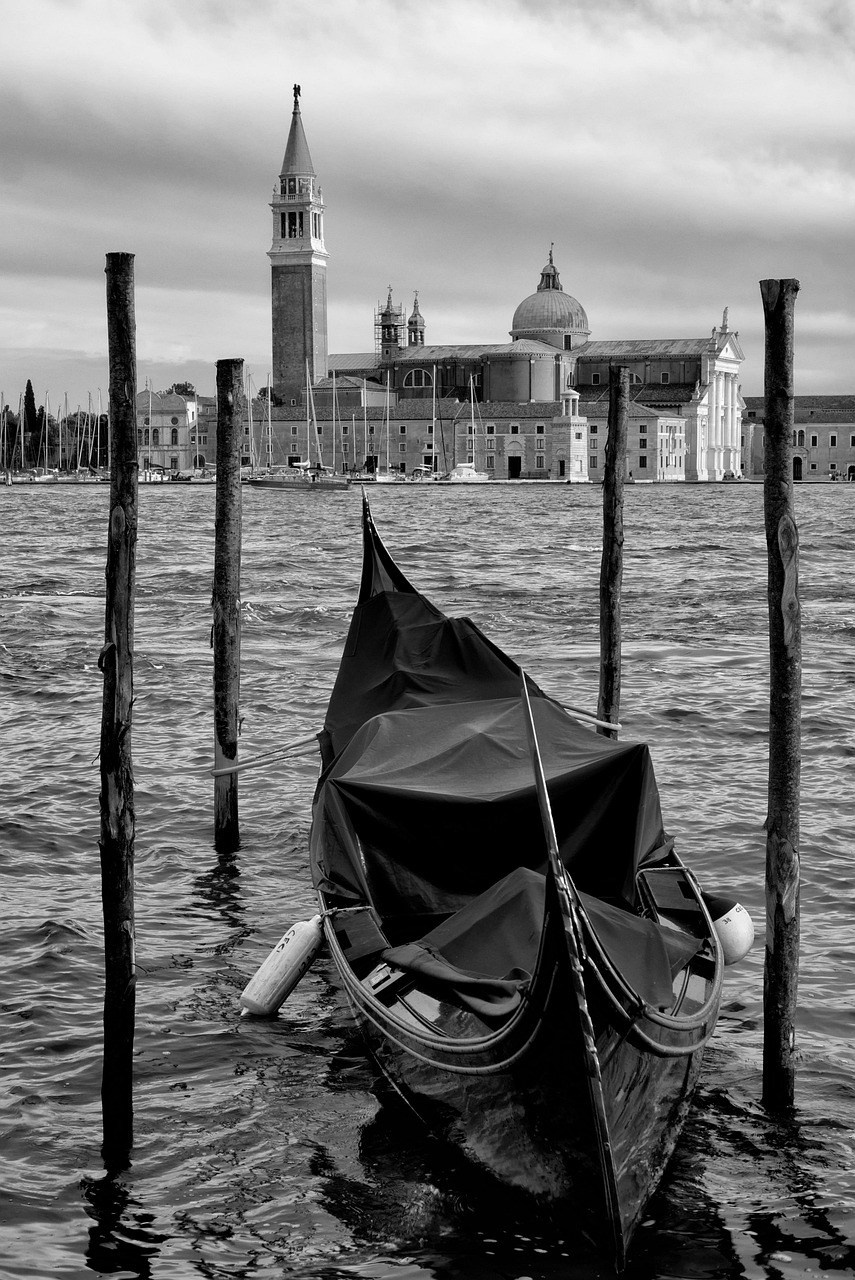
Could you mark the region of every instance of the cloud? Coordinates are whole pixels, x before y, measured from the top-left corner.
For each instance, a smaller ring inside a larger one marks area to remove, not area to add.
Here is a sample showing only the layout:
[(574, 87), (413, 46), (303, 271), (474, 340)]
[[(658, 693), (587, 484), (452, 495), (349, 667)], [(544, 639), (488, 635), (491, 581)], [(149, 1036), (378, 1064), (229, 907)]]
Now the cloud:
[(371, 350), (374, 308), (390, 283), (407, 306), (418, 288), (432, 341), (504, 341), (516, 303), (533, 290), (552, 241), (564, 285), (587, 309), (595, 336), (677, 336), (708, 332), (727, 304), (750, 353), (745, 380), (762, 379), (762, 329), (757, 282), (768, 275), (801, 278), (800, 308), (818, 319), (800, 338), (836, 356), (809, 360), (814, 393), (853, 390), (834, 316), (850, 324), (855, 184), (853, 17), (849, 4), (723, 0), (712, 9), (693, 0), (566, 0), (521, 2), (348, 0), (250, 0), (237, 9), (221, 0), (134, 0), (30, 0), (4, 17), (5, 72), (0, 82), (0, 384), (13, 388), (19, 369), (6, 353), (23, 347), (32, 370), (56, 352), (80, 351), (80, 392), (105, 344), (103, 256), (117, 249), (135, 253), (140, 361), (208, 361), (234, 350), (264, 368), (270, 360), (269, 248), (273, 226), (268, 202), (285, 147), (295, 81), (302, 83), (302, 117), (326, 204), (331, 350)]

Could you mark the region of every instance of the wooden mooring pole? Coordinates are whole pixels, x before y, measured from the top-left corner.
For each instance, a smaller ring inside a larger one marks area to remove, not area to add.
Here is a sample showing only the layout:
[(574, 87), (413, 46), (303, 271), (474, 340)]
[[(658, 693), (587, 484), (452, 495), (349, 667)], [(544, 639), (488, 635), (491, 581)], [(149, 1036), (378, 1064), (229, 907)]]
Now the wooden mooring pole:
[(100, 851), (105, 953), (104, 1045), (102, 1082), (103, 1155), (108, 1168), (125, 1168), (133, 1141), (133, 1051), (135, 1014), (134, 840), (135, 836), (134, 785), (131, 752), (135, 572), (138, 488), (136, 416), (136, 362), (133, 255), (124, 252), (107, 254), (107, 319), (109, 362), (109, 404), (112, 435), (109, 527), (106, 572), (105, 640), (98, 661), (104, 676), (100, 752)]
[(767, 545), (770, 675), (768, 810), (766, 822), (766, 928), (764, 992), (763, 1105), (777, 1112), (792, 1107), (794, 1096), (795, 1058), (795, 1026), (799, 965), (800, 793), (801, 629), (798, 590), (798, 532), (794, 517), (792, 476), (794, 309), (799, 283), (793, 279), (760, 281), (765, 323), (764, 513)]
[(216, 511), (212, 641), (214, 650), (215, 796), (214, 840), (218, 852), (231, 852), (239, 847), (237, 774), (229, 769), (237, 763), (237, 745), (239, 722), (241, 506), (240, 456), (243, 421), (243, 359), (224, 359), (217, 362), (216, 382), (218, 399)]
[[(612, 366), (610, 370), (608, 432), (606, 444), (603, 489), (603, 545), (600, 579), (600, 677), (597, 719), (617, 724), (619, 720), (621, 681), (621, 594), (623, 563), (623, 499), (626, 459), (629, 394), (629, 368), (624, 366)], [(618, 738), (618, 729), (598, 727), (597, 732), (611, 738)]]

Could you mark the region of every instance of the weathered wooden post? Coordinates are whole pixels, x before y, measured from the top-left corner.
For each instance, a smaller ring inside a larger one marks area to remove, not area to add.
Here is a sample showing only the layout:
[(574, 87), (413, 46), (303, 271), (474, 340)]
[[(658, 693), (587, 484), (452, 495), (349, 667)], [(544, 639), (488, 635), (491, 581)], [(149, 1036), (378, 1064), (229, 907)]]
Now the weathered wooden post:
[(798, 532), (794, 517), (791, 448), (794, 420), (793, 403), (794, 309), (799, 283), (794, 279), (760, 281), (765, 321), (764, 511), (767, 547), (770, 662), (769, 770), (766, 830), (766, 934), (764, 980), (763, 1105), (772, 1110), (785, 1110), (793, 1105), (795, 1066), (795, 1023), (798, 983), (800, 921), (799, 917), (801, 633), (798, 587)]
[[(600, 579), (600, 677), (597, 719), (617, 724), (619, 720), (621, 676), (621, 593), (623, 562), (623, 496), (626, 460), (629, 395), (629, 368), (624, 366), (610, 366), (608, 431), (604, 463), (603, 498), (603, 545)], [(596, 732), (611, 738), (618, 738), (618, 729), (598, 727)]]
[(215, 846), (219, 852), (234, 851), (239, 845), (237, 774), (232, 770), (237, 761), (240, 664), (240, 588), (241, 520), (240, 455), (243, 420), (243, 359), (218, 360), (216, 378), (218, 405), (217, 430), (217, 464), (213, 606), (215, 768)]
[(136, 367), (133, 254), (111, 253), (106, 256), (110, 415), (114, 434), (111, 462), (110, 507), (106, 575), (105, 643), (98, 660), (104, 676), (100, 754), (100, 850), (105, 952), (104, 1045), (102, 1082), (103, 1154), (108, 1167), (125, 1167), (133, 1140), (133, 1051), (135, 1012), (134, 840), (135, 836), (134, 787), (131, 752), (135, 570), (137, 523)]

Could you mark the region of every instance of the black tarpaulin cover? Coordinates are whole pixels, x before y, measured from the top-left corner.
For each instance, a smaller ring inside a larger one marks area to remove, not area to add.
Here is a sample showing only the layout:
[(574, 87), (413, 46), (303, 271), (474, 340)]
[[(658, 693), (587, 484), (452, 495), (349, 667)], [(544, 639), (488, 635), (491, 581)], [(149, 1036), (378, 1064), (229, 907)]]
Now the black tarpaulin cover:
[[(386, 962), (416, 973), (436, 987), (451, 986), (460, 1002), (483, 1018), (504, 1018), (517, 1006), (535, 967), (544, 919), (546, 877), (526, 868), (518, 868), (420, 939), (383, 952)], [(684, 945), (674, 936), (673, 955), (669, 954), (667, 933), (654, 923), (582, 893), (581, 899), (590, 923), (612, 964), (620, 971), (644, 1000), (658, 1008), (672, 1003), (672, 972), (676, 972), (698, 948), (698, 940), (687, 938)]]
[[(521, 678), (518, 666), (489, 641), (468, 618), (447, 618), (419, 593), (384, 591), (361, 602), (354, 613), (325, 721), (325, 763), (341, 752), (357, 729), (370, 718), (389, 710), (446, 703), (519, 696)], [(529, 680), (530, 693), (542, 696), (540, 690)]]
[[(434, 918), (454, 912), (519, 866), (544, 872), (546, 855), (522, 706), (518, 696), (411, 708), (375, 716), (357, 732), (325, 777), (319, 792), (312, 840), (315, 883), (324, 889), (370, 900), (382, 918), (414, 915)], [(598, 897), (634, 901), (636, 869), (665, 842), (657, 787), (647, 746), (612, 741), (579, 726), (556, 704), (542, 696), (531, 701), (562, 858), (579, 889)]]

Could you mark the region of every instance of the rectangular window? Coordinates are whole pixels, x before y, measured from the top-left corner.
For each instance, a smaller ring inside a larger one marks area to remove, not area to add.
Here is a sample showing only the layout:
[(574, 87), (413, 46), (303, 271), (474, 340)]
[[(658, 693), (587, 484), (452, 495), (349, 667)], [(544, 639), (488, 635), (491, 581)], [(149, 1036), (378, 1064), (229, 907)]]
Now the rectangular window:
[(535, 461), (536, 468), (544, 468), (544, 457), (541, 455), (537, 455)]
[(474, 463), (474, 458), (472, 454), (471, 453), (467, 455), (467, 462), (471, 464)]
[(486, 466), (488, 470), (494, 469), (495, 465), (495, 458), (493, 454), (486, 456)]
[(810, 438), (811, 447), (816, 448), (818, 445), (818, 435), (812, 434)]
[(495, 439), (491, 438), (486, 440), (486, 447), (487, 451), (495, 451)]
[(837, 436), (836, 432), (829, 435), (829, 447), (833, 448), (837, 447)]
[(171, 470), (176, 471), (178, 470), (178, 457), (170, 457), (170, 466)]
[(342, 423), (341, 428), (341, 432), (343, 436), (348, 435), (350, 429), (348, 425)]
[(432, 436), (434, 432), (433, 424), (429, 424), (427, 427), (427, 434), (428, 436)]
[(810, 463), (809, 468), (812, 472), (817, 470), (817, 463), (814, 462)]
[(404, 435), (407, 433), (407, 429), (406, 425), (400, 425), (399, 428), (399, 434)]
[(589, 424), (589, 435), (598, 435), (598, 424)]
[(486, 426), (486, 435), (491, 436), (495, 434), (495, 424), (489, 422)]
[(542, 438), (536, 438), (536, 450), (545, 450), (545, 440)]
[(598, 442), (596, 439), (592, 439), (589, 443), (591, 449), (593, 450), (598, 448)]
[(545, 424), (536, 424), (536, 435), (545, 435)]
[(375, 425), (373, 424), (369, 424), (368, 430), (368, 434), (370, 435), (374, 435), (375, 433)]
[(639, 440), (639, 450), (646, 450), (648, 444), (647, 440), (643, 438)]
[(589, 469), (598, 469), (598, 459), (596, 455), (589, 456)]
[(670, 384), (670, 372), (662, 372), (660, 375), (661, 384)]
[(583, 437), (581, 432), (575, 432), (574, 435), (574, 439), (578, 441), (581, 441)]
[(290, 430), (291, 434), (292, 437), (296, 437), (298, 434), (298, 429), (296, 426), (292, 426)]
[(836, 462), (831, 462), (829, 465), (830, 472), (834, 472), (837, 470), (837, 466)]
[(647, 468), (647, 456), (640, 456), (639, 461), (639, 468)]
[(317, 424), (316, 430), (318, 435), (322, 435), (323, 433), (323, 427), (321, 424)]
[(850, 438), (850, 448), (855, 448), (855, 435), (851, 435)]
[(345, 456), (349, 454), (350, 450), (350, 445), (347, 441), (342, 444), (342, 452)]
[(642, 436), (647, 434), (647, 424), (642, 422), (639, 426), (639, 432)]
[(407, 445), (404, 441), (399, 444), (399, 452), (406, 453), (407, 449)]
[(510, 434), (515, 435), (519, 435), (519, 424), (513, 422), (510, 426)]
[(591, 379), (592, 385), (600, 385), (601, 376), (599, 373), (592, 373)]

